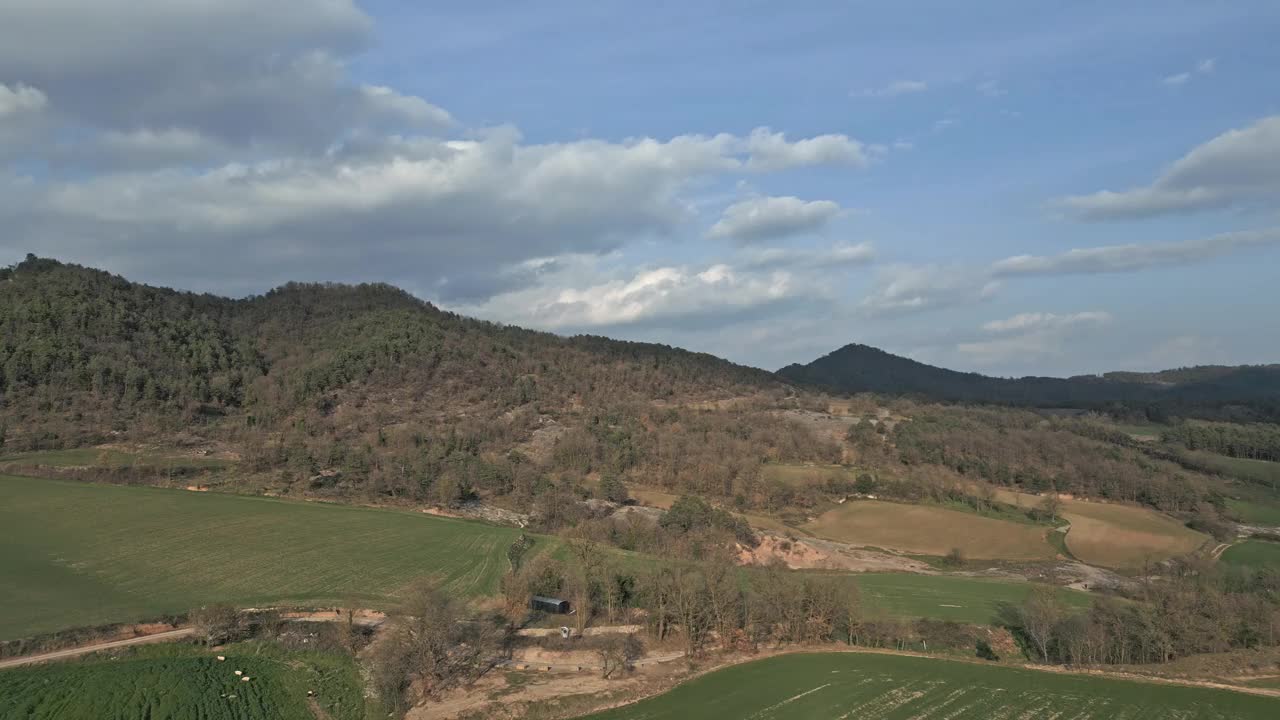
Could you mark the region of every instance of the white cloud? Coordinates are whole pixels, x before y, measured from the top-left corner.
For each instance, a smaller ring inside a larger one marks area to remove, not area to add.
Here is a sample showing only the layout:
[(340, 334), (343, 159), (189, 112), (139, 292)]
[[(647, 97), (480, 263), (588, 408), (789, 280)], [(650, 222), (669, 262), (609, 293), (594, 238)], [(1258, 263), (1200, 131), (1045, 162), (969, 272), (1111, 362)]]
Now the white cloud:
[(800, 167), (829, 164), (859, 167), (870, 164), (863, 144), (842, 134), (827, 134), (792, 142), (787, 140), (784, 133), (772, 131), (768, 128), (762, 127), (754, 130), (744, 143), (748, 158), (746, 167), (751, 170), (766, 172), (783, 170)]
[(955, 349), (979, 365), (993, 365), (1016, 361), (1023, 361), (1061, 353), (1067, 341), (1084, 333), (1111, 323), (1113, 317), (1105, 311), (1088, 311), (1062, 315), (1051, 313), (1023, 313), (1004, 319), (985, 323), (981, 329), (987, 335), (992, 337), (957, 344)]
[(47, 106), (47, 98), (44, 92), (36, 88), (19, 83), (11, 87), (0, 82), (0, 122), (7, 117), (39, 112)]
[(741, 201), (727, 207), (722, 216), (708, 231), (707, 236), (714, 239), (730, 239), (740, 243), (760, 242), (818, 230), (825, 226), (840, 213), (841, 209), (837, 203), (825, 200), (805, 201), (793, 196), (777, 197), (757, 197)]
[(984, 272), (960, 266), (922, 265), (891, 265), (880, 270), (873, 291), (860, 302), (858, 308), (861, 313), (871, 316), (913, 313), (948, 306), (977, 302), (991, 297), (999, 288), (999, 283)]
[(790, 273), (783, 271), (755, 272), (720, 263), (702, 267), (666, 266), (622, 273), (620, 277), (602, 278), (594, 259), (580, 257), (567, 259), (560, 271), (545, 277), (537, 286), (496, 296), (484, 303), (462, 309), (484, 317), (492, 317), (548, 330), (585, 330), (604, 327), (630, 326), (658, 322), (673, 326), (711, 321), (715, 326), (727, 317), (747, 312), (759, 313), (764, 307), (789, 300), (803, 294)]
[(1216, 64), (1216, 60), (1212, 58), (1200, 60), (1192, 70), (1176, 73), (1162, 78), (1161, 82), (1166, 86), (1175, 87), (1180, 86), (1185, 84), (1195, 77), (1210, 74), (1215, 70)]
[(786, 248), (765, 248), (749, 250), (744, 256), (745, 267), (756, 269), (781, 268), (828, 269), (869, 264), (877, 257), (873, 245), (867, 242), (853, 244), (843, 243), (824, 248), (810, 249)]
[[(685, 192), (694, 183), (745, 171), (757, 149), (748, 137), (686, 135), (664, 140), (644, 138), (615, 143), (597, 140), (525, 145), (516, 130), (501, 127), (469, 140), (439, 140), (421, 137), (359, 140), (319, 157), (277, 159), (223, 165), (195, 173), (191, 169), (112, 173), (29, 186), (0, 216), (27, 247), (37, 244), (47, 253), (91, 260), (103, 237), (121, 238), (109, 257), (116, 263), (134, 262), (156, 270), (170, 262), (193, 274), (186, 285), (203, 290), (233, 280), (250, 292), (292, 277), (330, 277), (337, 267), (380, 268), (381, 279), (434, 287), (454, 277), (472, 278), (461, 284), (475, 289), (478, 269), (566, 253), (602, 253), (638, 239), (666, 236), (694, 219), (696, 212)], [(184, 130), (107, 137), (118, 145), (155, 146), (177, 153), (200, 145), (200, 137)], [(786, 156), (807, 141), (772, 143), (771, 152)], [(132, 272), (132, 266), (116, 266), (118, 272)]]
[(1021, 313), (1005, 319), (992, 321), (983, 324), (982, 328), (985, 332), (1000, 334), (1018, 332), (1026, 332), (1084, 324), (1104, 324), (1111, 321), (1111, 314), (1101, 311), (1088, 311), (1061, 315), (1050, 313)]
[(1073, 196), (1059, 200), (1057, 205), (1074, 216), (1088, 220), (1104, 220), (1146, 217), (1171, 213), (1216, 209), (1263, 200), (1280, 196), (1280, 114), (1263, 119), (1246, 128), (1230, 130), (1195, 148), (1174, 163), (1150, 185), (1120, 192), (1106, 190), (1089, 195)]
[(852, 93), (855, 97), (887, 98), (923, 92), (928, 89), (928, 84), (920, 80), (897, 80), (883, 87), (863, 90)]
[(1243, 248), (1280, 243), (1280, 229), (1227, 233), (1201, 239), (1174, 242), (1121, 245), (1074, 249), (1057, 255), (1043, 256), (1020, 255), (1002, 259), (991, 266), (995, 275), (1067, 274), (1121, 272), (1139, 270), (1157, 266), (1183, 264), (1217, 257)]

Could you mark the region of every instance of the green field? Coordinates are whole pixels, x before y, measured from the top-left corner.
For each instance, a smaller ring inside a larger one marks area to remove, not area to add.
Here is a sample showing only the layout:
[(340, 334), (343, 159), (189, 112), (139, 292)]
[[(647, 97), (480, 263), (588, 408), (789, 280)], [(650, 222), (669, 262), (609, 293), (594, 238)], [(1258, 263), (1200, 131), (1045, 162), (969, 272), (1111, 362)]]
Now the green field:
[(1180, 450), (1180, 454), (1200, 468), (1245, 481), (1269, 486), (1273, 488), (1280, 487), (1280, 463), (1268, 461), (1243, 458), (1235, 458), (1203, 451)]
[[(72, 627), (152, 618), (220, 600), (245, 605), (346, 603), (350, 599), (375, 607), (388, 605), (397, 590), (420, 576), (435, 576), (451, 590), (463, 594), (491, 594), (507, 565), (505, 550), (521, 531), (415, 513), (255, 497), (0, 476), (0, 609), (0, 641)], [(1019, 602), (1032, 588), (1029, 583), (942, 575), (870, 573), (842, 576), (859, 585), (867, 606), (898, 617), (925, 617), (977, 623), (990, 623), (997, 602)], [(1063, 590), (1064, 601), (1080, 608), (1087, 604), (1088, 595)], [(539, 538), (535, 552), (555, 547), (555, 539)]]
[(1067, 718), (1075, 720), (1200, 719), (1261, 720), (1280, 717), (1280, 700), (1220, 690), (1151, 684), (924, 658), (862, 653), (837, 653), (782, 656), (731, 667), (692, 680), (663, 695), (588, 717), (592, 720), (736, 719), (771, 720), (847, 718), (854, 720), (945, 718), (949, 720)]
[[(219, 600), (243, 605), (337, 603), (352, 597), (373, 606), (385, 605), (397, 590), (418, 577), (433, 576), (453, 592), (463, 594), (491, 593), (507, 564), (504, 552), (521, 531), (414, 513), (243, 496), (0, 476), (0, 641), (66, 628), (151, 618)], [(534, 551), (546, 549), (554, 541), (542, 538)]]
[[(853, 576), (868, 609), (880, 609), (891, 615), (899, 617), (920, 617), (988, 625), (993, 621), (997, 606), (1002, 603), (1018, 603), (1025, 599), (1035, 586), (1031, 583), (946, 575), (922, 575), (895, 573), (866, 573)], [(1091, 598), (1087, 593), (1063, 589), (1058, 593), (1063, 602), (1070, 607), (1082, 609), (1089, 605)]]
[[(316, 706), (334, 720), (361, 720), (366, 716), (359, 672), (352, 661), (341, 655), (312, 652), (287, 652), (251, 643), (218, 651), (228, 659), (219, 663), (212, 653), (189, 645), (160, 645), (124, 652), (116, 659), (106, 657), (0, 671), (0, 720), (89, 720), (147, 718), (171, 720), (315, 720), (307, 699), (307, 691), (314, 691)], [(234, 670), (243, 670), (244, 676), (235, 676)]]
[(1260, 540), (1250, 540), (1234, 545), (1222, 553), (1221, 562), (1235, 566), (1259, 568), (1268, 567), (1275, 569), (1280, 569), (1280, 543)]

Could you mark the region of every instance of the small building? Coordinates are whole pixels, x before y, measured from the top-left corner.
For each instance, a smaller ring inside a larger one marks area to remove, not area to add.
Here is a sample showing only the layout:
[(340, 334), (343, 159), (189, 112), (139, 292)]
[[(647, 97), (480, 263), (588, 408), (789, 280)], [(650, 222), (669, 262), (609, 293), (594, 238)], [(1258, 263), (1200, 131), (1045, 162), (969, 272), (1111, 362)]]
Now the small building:
[(564, 614), (569, 612), (570, 605), (567, 600), (535, 595), (530, 599), (530, 609), (557, 614)]

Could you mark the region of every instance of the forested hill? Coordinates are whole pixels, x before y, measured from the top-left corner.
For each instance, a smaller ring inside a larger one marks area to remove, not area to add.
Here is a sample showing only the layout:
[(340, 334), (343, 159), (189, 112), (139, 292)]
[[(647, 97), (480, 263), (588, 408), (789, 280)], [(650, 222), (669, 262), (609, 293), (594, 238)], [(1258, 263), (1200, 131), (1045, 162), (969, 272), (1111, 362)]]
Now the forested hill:
[(76, 445), (100, 440), (112, 433), (170, 429), (232, 417), (265, 429), (346, 405), (373, 404), (385, 415), (404, 420), (414, 412), (486, 417), (523, 408), (605, 407), (636, 400), (714, 400), (760, 391), (785, 394), (774, 375), (705, 355), (660, 345), (616, 341), (588, 336), (569, 338), (465, 318), (442, 310), (388, 285), (289, 284), (260, 296), (234, 300), (142, 285), (105, 272), (30, 256), (0, 273), (0, 436), (32, 446)]
[(915, 396), (936, 400), (1042, 407), (1086, 408), (1127, 412), (1141, 411), (1160, 418), (1173, 415), (1233, 419), (1280, 420), (1280, 365), (1227, 367), (1195, 367), (1152, 373), (1121, 372), (1069, 378), (1027, 377), (1012, 379), (993, 377), (938, 368), (861, 344), (850, 344), (806, 365), (795, 364), (782, 368), (777, 374), (792, 382), (846, 393), (863, 392)]

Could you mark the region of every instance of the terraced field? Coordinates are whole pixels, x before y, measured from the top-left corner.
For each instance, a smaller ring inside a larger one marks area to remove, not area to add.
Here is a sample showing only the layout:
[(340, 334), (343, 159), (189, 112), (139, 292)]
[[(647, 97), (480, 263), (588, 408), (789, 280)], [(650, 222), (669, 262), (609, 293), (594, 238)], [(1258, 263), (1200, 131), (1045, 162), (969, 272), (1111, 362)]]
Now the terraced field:
[(1161, 685), (924, 658), (861, 653), (786, 655), (732, 667), (697, 678), (665, 694), (632, 705), (589, 716), (590, 720), (653, 720), (750, 718), (754, 720), (848, 719), (861, 720), (944, 718), (951, 720), (977, 720), (1055, 718), (1062, 720), (1262, 720), (1280, 717), (1280, 700), (1215, 689)]
[(823, 514), (803, 528), (820, 537), (862, 546), (872, 546), (919, 554), (942, 555), (957, 547), (969, 558), (1024, 560), (1052, 559), (1056, 553), (1046, 540), (1046, 527), (984, 517), (969, 513), (932, 506), (860, 500), (848, 502)]
[[(243, 496), (0, 476), (0, 640), (70, 627), (128, 621), (184, 611), (199, 604), (221, 601), (246, 604), (338, 602), (351, 597), (375, 606), (389, 602), (396, 591), (417, 577), (434, 576), (456, 594), (491, 594), (506, 566), (505, 551), (520, 531), (413, 513)], [(535, 545), (535, 552), (545, 551), (554, 541), (542, 538)]]
[[(322, 716), (336, 720), (361, 720), (366, 717), (359, 673), (353, 662), (342, 656), (310, 652), (285, 652), (263, 645), (247, 644), (220, 651), (227, 659), (219, 663), (212, 653), (190, 646), (172, 645), (143, 648), (118, 659), (102, 658), (0, 671), (0, 720), (101, 720), (105, 718), (150, 718), (170, 720), (309, 720)], [(307, 692), (316, 693), (309, 702)]]

